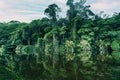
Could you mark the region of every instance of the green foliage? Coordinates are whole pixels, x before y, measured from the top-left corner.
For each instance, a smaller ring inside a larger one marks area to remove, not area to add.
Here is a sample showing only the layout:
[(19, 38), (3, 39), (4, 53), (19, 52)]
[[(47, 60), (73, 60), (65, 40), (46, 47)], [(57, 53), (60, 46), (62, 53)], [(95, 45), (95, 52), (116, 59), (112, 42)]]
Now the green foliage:
[(113, 58), (117, 61), (116, 62), (120, 63), (120, 53), (118, 51), (114, 51), (112, 54)]
[(30, 45), (26, 46), (23, 46), (21, 49), (21, 53), (24, 54), (33, 54), (34, 53), (34, 49), (36, 49), (32, 46), (28, 46)]
[(115, 40), (111, 43), (111, 48), (114, 50), (119, 50), (120, 48), (120, 46), (119, 41)]
[(49, 5), (47, 9), (46, 8), (44, 13), (49, 17), (51, 17), (49, 18), (53, 21), (56, 21), (57, 19), (57, 13), (61, 11), (59, 7), (57, 6), (59, 5), (54, 4), (50, 4), (52, 5)]
[(66, 4), (69, 8), (67, 12), (67, 18), (62, 18), (58, 17), (58, 12), (62, 11), (61, 10), (56, 4), (52, 4), (47, 7), (44, 12), (48, 17), (48, 18), (45, 17), (41, 19), (37, 20), (33, 20), (33, 21), (29, 23), (25, 23), (17, 21), (11, 21), (7, 23), (0, 23), (0, 76), (0, 80), (120, 80), (120, 26), (120, 14), (117, 14), (111, 17), (104, 17), (102, 18), (103, 15), (96, 15), (90, 10), (90, 6), (85, 5), (86, 0), (81, 0), (78, 2), (74, 2), (74, 0), (67, 0)]

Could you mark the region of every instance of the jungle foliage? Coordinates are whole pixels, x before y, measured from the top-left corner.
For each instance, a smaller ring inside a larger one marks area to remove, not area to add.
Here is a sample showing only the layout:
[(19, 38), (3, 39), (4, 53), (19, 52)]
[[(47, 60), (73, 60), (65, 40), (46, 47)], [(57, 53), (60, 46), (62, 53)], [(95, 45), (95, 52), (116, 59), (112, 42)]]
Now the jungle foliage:
[(49, 5), (45, 10), (44, 13), (48, 16), (38, 20), (33, 20), (32, 22), (28, 23), (16, 21), (12, 21), (5, 23), (0, 23), (0, 76), (0, 80), (120, 80), (120, 13), (116, 13), (111, 17), (109, 17), (101, 12), (101, 16), (94, 13), (90, 10), (90, 6), (85, 4), (86, 0), (81, 0), (77, 2), (74, 2), (74, 0), (67, 0), (66, 4), (69, 8), (67, 12), (66, 18), (59, 18), (59, 14), (62, 10), (60, 9), (58, 5), (54, 4)]

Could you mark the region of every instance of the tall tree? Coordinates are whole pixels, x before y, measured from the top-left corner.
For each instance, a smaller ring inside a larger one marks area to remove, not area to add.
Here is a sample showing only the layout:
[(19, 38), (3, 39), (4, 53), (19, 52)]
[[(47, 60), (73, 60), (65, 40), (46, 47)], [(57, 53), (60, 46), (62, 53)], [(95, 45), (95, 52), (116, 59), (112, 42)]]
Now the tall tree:
[(74, 2), (73, 4), (74, 0), (68, 0), (66, 4), (68, 7), (69, 5), (69, 10), (67, 12), (67, 16), (70, 22), (72, 21), (72, 19), (76, 16)]
[(48, 6), (49, 7), (45, 9), (44, 13), (54, 22), (56, 22), (57, 21), (58, 13), (59, 12), (62, 10), (57, 6), (59, 5), (53, 4), (52, 4)]
[[(57, 68), (56, 67), (56, 65), (58, 60), (59, 48), (58, 41), (57, 32), (58, 28), (56, 24), (58, 15), (58, 11), (59, 12), (62, 10), (57, 6), (59, 5), (53, 4), (52, 4), (47, 7), (49, 8), (46, 8), (44, 13), (51, 19), (52, 29), (52, 33), (51, 31), (53, 40), (52, 46), (53, 44), (53, 53), (52, 51), (53, 57), (53, 69)], [(52, 79), (54, 80), (55, 79), (54, 74), (52, 76), (54, 77)]]

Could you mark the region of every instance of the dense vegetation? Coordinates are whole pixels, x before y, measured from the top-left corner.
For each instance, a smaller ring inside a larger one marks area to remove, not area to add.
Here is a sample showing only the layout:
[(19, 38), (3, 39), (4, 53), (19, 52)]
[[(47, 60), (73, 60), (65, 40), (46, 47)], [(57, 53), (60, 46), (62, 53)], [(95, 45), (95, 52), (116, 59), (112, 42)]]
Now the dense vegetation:
[(120, 24), (120, 13), (115, 14), (111, 17), (108, 17), (103, 14), (99, 15), (94, 14), (90, 9), (90, 5), (85, 5), (85, 0), (81, 0), (77, 2), (75, 4), (73, 0), (67, 0), (66, 4), (69, 8), (67, 12), (66, 18), (60, 18), (59, 19), (58, 14), (61, 10), (58, 5), (54, 4), (49, 5), (48, 8), (46, 8), (44, 12), (48, 17), (43, 18), (39, 20), (34, 20), (30, 23), (24, 23), (17, 21), (13, 21), (6, 23), (0, 23), (0, 59), (0, 80), (120, 80)]

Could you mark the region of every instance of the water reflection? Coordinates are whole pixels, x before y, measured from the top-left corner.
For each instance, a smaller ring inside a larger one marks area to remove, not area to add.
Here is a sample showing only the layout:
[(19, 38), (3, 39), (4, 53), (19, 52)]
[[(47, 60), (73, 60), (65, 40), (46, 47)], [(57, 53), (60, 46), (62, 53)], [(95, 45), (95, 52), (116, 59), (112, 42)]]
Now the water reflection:
[(115, 60), (120, 62), (120, 51), (113, 51), (112, 54), (112, 56)]

